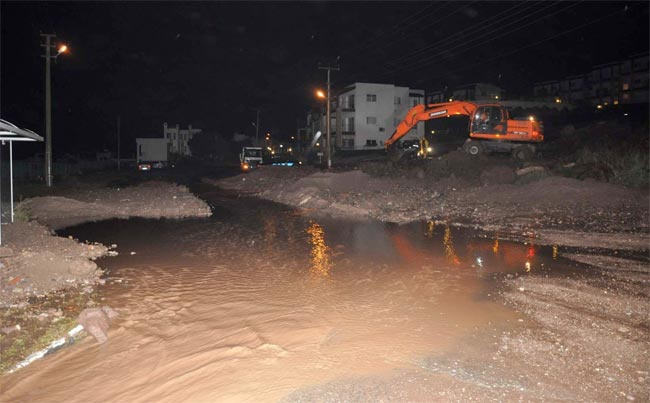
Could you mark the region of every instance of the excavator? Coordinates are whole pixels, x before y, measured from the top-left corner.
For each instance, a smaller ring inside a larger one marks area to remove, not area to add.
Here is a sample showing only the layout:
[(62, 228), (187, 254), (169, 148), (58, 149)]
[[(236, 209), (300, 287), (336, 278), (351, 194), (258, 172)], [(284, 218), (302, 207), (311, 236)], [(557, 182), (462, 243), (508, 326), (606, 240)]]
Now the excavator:
[[(398, 125), (396, 129), (389, 139), (384, 142), (385, 147), (394, 161), (400, 159), (404, 154), (397, 146), (399, 140), (421, 121), (463, 115), (469, 117), (469, 137), (463, 146), (464, 150), (471, 155), (477, 155), (490, 152), (510, 152), (515, 158), (523, 160), (530, 158), (536, 152), (533, 143), (542, 142), (544, 138), (542, 125), (531, 116), (525, 120), (510, 119), (508, 111), (504, 106), (497, 103), (485, 104), (479, 104), (463, 101), (454, 101), (450, 102), (424, 105), (424, 104), (417, 105), (408, 111), (405, 117)], [(431, 150), (428, 146), (428, 140), (425, 138), (420, 141), (420, 156), (425, 155)]]

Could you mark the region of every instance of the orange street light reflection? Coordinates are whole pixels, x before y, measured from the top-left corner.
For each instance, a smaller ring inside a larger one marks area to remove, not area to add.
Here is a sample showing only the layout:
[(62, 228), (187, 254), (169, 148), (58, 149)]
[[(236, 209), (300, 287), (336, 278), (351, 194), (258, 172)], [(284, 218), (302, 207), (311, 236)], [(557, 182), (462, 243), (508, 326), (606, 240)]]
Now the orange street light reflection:
[(457, 256), (454, 248), (452, 240), (450, 227), (447, 225), (445, 228), (444, 239), (443, 237), (443, 242), (445, 253), (447, 260), (457, 265), (461, 263)]
[(331, 268), (331, 263), (330, 256), (331, 252), (330, 248), (326, 245), (324, 231), (320, 225), (314, 221), (311, 221), (307, 231), (309, 235), (309, 242), (311, 246), (311, 254), (312, 272), (326, 277), (328, 276)]
[(435, 226), (435, 222), (432, 220), (428, 220), (427, 223), (427, 228), (425, 234), (426, 237), (432, 238), (434, 233)]
[(494, 254), (498, 254), (499, 248), (499, 241), (498, 237), (496, 237), (493, 245), (492, 250)]

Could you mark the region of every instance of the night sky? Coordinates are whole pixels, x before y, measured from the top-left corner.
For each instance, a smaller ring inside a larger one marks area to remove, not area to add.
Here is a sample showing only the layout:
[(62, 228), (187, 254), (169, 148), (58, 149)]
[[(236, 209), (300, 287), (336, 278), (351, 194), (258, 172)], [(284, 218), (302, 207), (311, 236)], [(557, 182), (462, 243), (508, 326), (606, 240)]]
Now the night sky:
[[(531, 93), (533, 82), (586, 72), (594, 64), (603, 63), (648, 50), (648, 2), (580, 2), (560, 1), (482, 2), (140, 2), (0, 2), (1, 21), (1, 73), (0, 113), (3, 118), (44, 135), (44, 65), (39, 34), (55, 32), (72, 50), (53, 64), (53, 118), (55, 155), (115, 148), (115, 118), (121, 115), (124, 153), (133, 152), (135, 137), (162, 136), (162, 122), (186, 124), (229, 136), (236, 131), (254, 133), (255, 108), (261, 108), (261, 129), (286, 138), (294, 134), (298, 121), (316, 103), (312, 91), (325, 85), (325, 72), (318, 69), (318, 63), (340, 64), (341, 72), (332, 72), (334, 90), (355, 81), (391, 83), (429, 90), (475, 82), (493, 82), (512, 95)], [(26, 147), (27, 152), (41, 152), (42, 145)]]

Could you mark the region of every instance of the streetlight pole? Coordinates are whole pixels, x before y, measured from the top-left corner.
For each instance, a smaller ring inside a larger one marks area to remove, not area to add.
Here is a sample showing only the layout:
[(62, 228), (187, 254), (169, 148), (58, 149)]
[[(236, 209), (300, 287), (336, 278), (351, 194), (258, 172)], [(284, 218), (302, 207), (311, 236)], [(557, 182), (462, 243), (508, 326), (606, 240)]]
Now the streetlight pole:
[(51, 119), (51, 57), (51, 50), (53, 46), (51, 43), (54, 34), (41, 34), (41, 36), (45, 38), (45, 44), (40, 45), (45, 47), (45, 127), (45, 173), (46, 185), (51, 188), (52, 184), (52, 142)]
[(41, 34), (41, 36), (45, 38), (45, 43), (40, 46), (45, 48), (45, 56), (41, 56), (45, 58), (45, 143), (45, 176), (47, 187), (52, 187), (52, 138), (51, 115), (51, 59), (55, 59), (62, 53), (67, 52), (67, 46), (63, 45), (60, 47), (57, 54), (53, 56), (51, 50), (56, 47), (51, 40), (57, 36), (54, 34)]
[(326, 103), (327, 101), (326, 110), (326, 146), (327, 168), (331, 169), (331, 130), (331, 103), (330, 99), (331, 93), (331, 89), (330, 74), (331, 70), (340, 71), (339, 67), (323, 66), (319, 66), (319, 69), (327, 70), (327, 86)]

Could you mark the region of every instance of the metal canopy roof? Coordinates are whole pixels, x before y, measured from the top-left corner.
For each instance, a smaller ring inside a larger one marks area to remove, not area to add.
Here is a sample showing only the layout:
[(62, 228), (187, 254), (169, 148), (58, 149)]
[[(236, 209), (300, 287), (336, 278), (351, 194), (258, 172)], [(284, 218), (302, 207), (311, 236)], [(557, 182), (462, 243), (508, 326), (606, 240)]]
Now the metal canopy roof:
[[(43, 137), (27, 129), (22, 129), (7, 121), (0, 119), (0, 146), (4, 145), (7, 141), (9, 145), (10, 191), (11, 221), (12, 223), (14, 220), (14, 208), (13, 185), (13, 141), (44, 141)], [(0, 187), (0, 245), (2, 245), (2, 213), (1, 190), (1, 185)]]
[(44, 141), (43, 137), (27, 129), (22, 129), (7, 121), (0, 119), (0, 140), (5, 141)]

